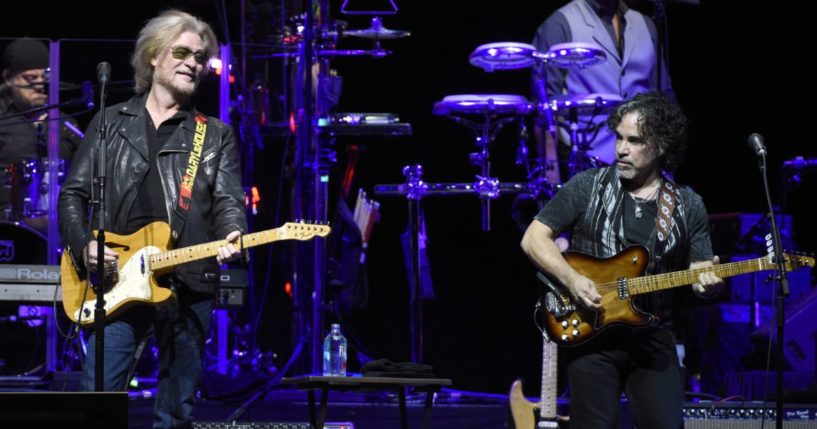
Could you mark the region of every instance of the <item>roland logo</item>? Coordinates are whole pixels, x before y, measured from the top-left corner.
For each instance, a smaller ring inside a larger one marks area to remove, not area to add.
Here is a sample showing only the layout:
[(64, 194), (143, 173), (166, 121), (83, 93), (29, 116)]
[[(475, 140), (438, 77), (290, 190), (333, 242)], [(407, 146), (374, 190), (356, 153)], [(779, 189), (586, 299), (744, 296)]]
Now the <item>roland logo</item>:
[(17, 269), (17, 277), (19, 280), (38, 281), (43, 281), (58, 282), (60, 278), (59, 272), (53, 269), (49, 269), (44, 267), (45, 268), (21, 268)]

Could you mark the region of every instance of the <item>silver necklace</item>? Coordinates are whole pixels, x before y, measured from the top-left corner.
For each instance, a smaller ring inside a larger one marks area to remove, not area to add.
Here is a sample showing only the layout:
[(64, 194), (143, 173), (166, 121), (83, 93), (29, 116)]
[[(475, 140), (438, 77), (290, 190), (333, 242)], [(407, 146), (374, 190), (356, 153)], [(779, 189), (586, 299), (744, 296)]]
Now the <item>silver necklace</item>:
[(641, 204), (652, 200), (656, 197), (658, 189), (661, 187), (658, 187), (647, 197), (643, 199), (634, 196), (633, 193), (628, 191), (629, 196), (630, 196), (634, 203), (634, 214), (637, 219), (641, 219), (643, 215), (642, 209), (641, 208)]

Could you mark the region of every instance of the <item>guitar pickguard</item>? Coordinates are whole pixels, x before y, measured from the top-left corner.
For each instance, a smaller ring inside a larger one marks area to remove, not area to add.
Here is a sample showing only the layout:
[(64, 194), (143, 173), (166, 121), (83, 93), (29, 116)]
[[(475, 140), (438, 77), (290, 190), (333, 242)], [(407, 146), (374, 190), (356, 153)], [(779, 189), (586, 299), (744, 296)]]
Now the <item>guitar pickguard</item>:
[[(152, 272), (147, 267), (147, 257), (152, 254), (159, 253), (163, 250), (154, 246), (146, 246), (133, 254), (119, 270), (119, 281), (104, 294), (105, 308), (107, 312), (124, 304), (129, 301), (150, 301), (152, 296), (151, 283)], [(75, 312), (74, 316), (77, 320), (81, 319), (90, 323), (94, 320), (94, 310), (96, 303), (96, 299), (84, 301), (81, 307)]]

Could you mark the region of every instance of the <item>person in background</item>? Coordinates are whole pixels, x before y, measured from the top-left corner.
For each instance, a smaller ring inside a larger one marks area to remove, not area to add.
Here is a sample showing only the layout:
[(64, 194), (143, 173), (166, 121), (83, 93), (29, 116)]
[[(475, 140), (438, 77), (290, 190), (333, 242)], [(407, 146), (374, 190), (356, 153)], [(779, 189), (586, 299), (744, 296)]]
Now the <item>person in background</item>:
[[(532, 98), (536, 100), (575, 96), (598, 95), (605, 98), (622, 100), (643, 92), (663, 91), (670, 99), (674, 98), (665, 60), (658, 57), (659, 34), (653, 21), (645, 15), (629, 7), (622, 0), (573, 0), (550, 15), (538, 28), (532, 43), (538, 51), (547, 52), (555, 45), (571, 42), (597, 45), (606, 55), (606, 62), (582, 68), (560, 68), (549, 64), (534, 70)], [(579, 142), (571, 142), (569, 131), (559, 127), (557, 140), (562, 143), (557, 145), (550, 133), (540, 127), (535, 127), (534, 132), (538, 146), (549, 162), (546, 178), (553, 184), (561, 183), (572, 174), (568, 165), (572, 144), (587, 145), (590, 149), (579, 157), (577, 171), (592, 166), (608, 165), (615, 161), (615, 135), (605, 125), (606, 111), (581, 113), (576, 117), (579, 127)], [(570, 119), (561, 117), (561, 123)]]
[[(8, 44), (3, 52), (2, 84), (0, 84), (0, 219), (10, 221), (23, 221), (41, 232), (47, 230), (47, 180), (43, 180), (46, 173), (48, 119), (48, 112), (44, 110), (31, 110), (46, 106), (48, 99), (49, 69), (49, 49), (42, 41), (23, 37), (15, 40)], [(65, 162), (71, 159), (81, 140), (81, 134), (74, 119), (61, 119), (58, 157)]]

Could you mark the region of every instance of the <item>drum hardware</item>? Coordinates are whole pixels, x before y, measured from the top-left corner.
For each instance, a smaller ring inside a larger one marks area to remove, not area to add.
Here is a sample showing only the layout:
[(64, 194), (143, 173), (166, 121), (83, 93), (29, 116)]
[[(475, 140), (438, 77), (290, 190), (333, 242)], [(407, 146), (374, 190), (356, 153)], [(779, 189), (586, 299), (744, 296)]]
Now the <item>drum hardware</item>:
[(421, 239), (420, 234), (423, 217), (420, 206), (421, 200), (428, 197), (462, 195), (477, 195), (482, 201), (498, 198), (503, 195), (528, 193), (538, 195), (544, 192), (549, 192), (550, 186), (537, 179), (530, 182), (508, 182), (504, 183), (495, 178), (477, 176), (476, 182), (450, 183), (428, 183), (423, 180), (423, 168), (420, 164), (404, 166), (403, 171), (406, 182), (399, 184), (380, 184), (374, 186), (374, 192), (376, 196), (385, 197), (405, 197), (408, 203), (408, 218), (410, 234), (410, 258), (411, 264), (408, 270), (409, 280), (409, 285), (412, 289), (410, 296), (412, 300), (411, 305), (412, 360), (422, 356), (422, 310), (419, 303), (420, 289), (422, 275), (421, 271), (419, 243)]
[(369, 50), (354, 50), (327, 52), (319, 50), (318, 55), (322, 55), (326, 56), (333, 55), (341, 55), (352, 56), (369, 55), (375, 58), (381, 58), (391, 53), (381, 47), (381, 40), (387, 40), (407, 37), (411, 35), (410, 31), (394, 30), (385, 28), (380, 17), (376, 16), (371, 19), (371, 24), (369, 28), (356, 30), (346, 30), (343, 35), (373, 40), (373, 47)]
[(349, 9), (348, 6), (350, 0), (344, 0), (340, 10), (342, 14), (351, 15), (393, 15), (398, 12), (398, 8), (394, 1), (395, 0), (389, 0), (390, 5), (390, 9), (386, 10), (357, 10)]
[[(463, 94), (446, 96), (442, 101), (436, 103), (432, 112), (436, 115), (448, 116), (451, 120), (469, 127), (475, 134), (475, 143), (480, 151), (469, 154), (470, 162), (481, 169), (478, 177), (490, 178), (490, 159), (489, 146), (504, 126), (518, 120), (522, 116), (527, 115), (533, 109), (533, 105), (525, 98), (517, 95), (497, 94)], [(490, 198), (483, 198), (481, 202), (482, 206), (482, 231), (490, 231)]]
[[(9, 190), (9, 205), (3, 209), (3, 220), (12, 221), (28, 221), (44, 217), (48, 212), (49, 203), (48, 199), (49, 179), (48, 159), (43, 157), (42, 161), (27, 159), (11, 163), (4, 169), (0, 171), (3, 186)], [(64, 176), (64, 161), (59, 160), (57, 168), (58, 183), (61, 183)], [(44, 222), (33, 222), (39, 224)]]
[[(546, 124), (546, 131), (552, 135), (556, 132), (553, 112), (558, 109), (569, 109), (571, 113), (589, 108), (607, 107), (613, 100), (601, 97), (601, 107), (593, 98), (549, 101), (543, 80), (547, 77), (542, 67), (547, 66), (581, 69), (604, 62), (607, 58), (606, 53), (597, 45), (586, 43), (566, 43), (554, 45), (546, 52), (538, 51), (533, 45), (515, 42), (498, 42), (478, 46), (469, 57), (470, 64), (481, 68), (488, 72), (534, 67), (541, 78), (537, 80), (537, 95), (541, 102), (536, 107), (537, 123)], [(567, 128), (571, 131), (572, 154), (569, 163), (571, 175), (594, 163), (586, 157), (586, 145), (580, 145), (578, 139), (578, 121), (571, 121)], [(548, 162), (543, 153), (538, 156), (535, 163), (539, 165), (532, 169), (526, 161), (520, 161), (519, 157), (526, 156), (527, 149), (522, 143), (516, 164), (525, 163), (530, 177), (532, 171), (538, 171), (540, 175), (545, 173)], [(554, 142), (559, 140), (554, 137)]]
[[(551, 100), (546, 108), (550, 109), (557, 115), (561, 112), (567, 112), (566, 121), (560, 120), (559, 125), (569, 131), (571, 150), (568, 162), (568, 168), (570, 176), (587, 169), (599, 167), (603, 164), (597, 159), (588, 155), (591, 145), (603, 123), (592, 127), (594, 117), (600, 114), (604, 114), (622, 102), (622, 98), (615, 94), (581, 94), (575, 95), (558, 97)], [(579, 115), (590, 118), (580, 122)]]
[(600, 46), (590, 43), (572, 42), (553, 45), (544, 56), (544, 60), (549, 64), (557, 67), (566, 68), (575, 68), (582, 69), (605, 62), (607, 58), (606, 54)]
[(540, 63), (562, 68), (576, 68), (581, 69), (601, 63), (607, 60), (606, 54), (600, 46), (588, 43), (566, 43), (555, 45), (546, 52), (539, 51), (532, 45), (526, 43), (510, 42), (497, 42), (478, 46), (469, 57), (469, 63), (488, 72), (492, 72), (496, 70), (511, 70), (532, 67)]
[(343, 33), (346, 35), (356, 37), (376, 40), (376, 41), (380, 40), (402, 38), (412, 35), (409, 31), (395, 30), (385, 28), (380, 17), (376, 16), (371, 19), (371, 25), (369, 28), (356, 30), (348, 30)]
[(537, 62), (535, 55), (539, 53), (534, 46), (526, 43), (508, 42), (500, 42), (481, 45), (469, 56), (469, 63), (474, 66), (482, 68), (487, 72), (492, 72), (496, 70), (509, 70), (525, 68), (533, 66)]

